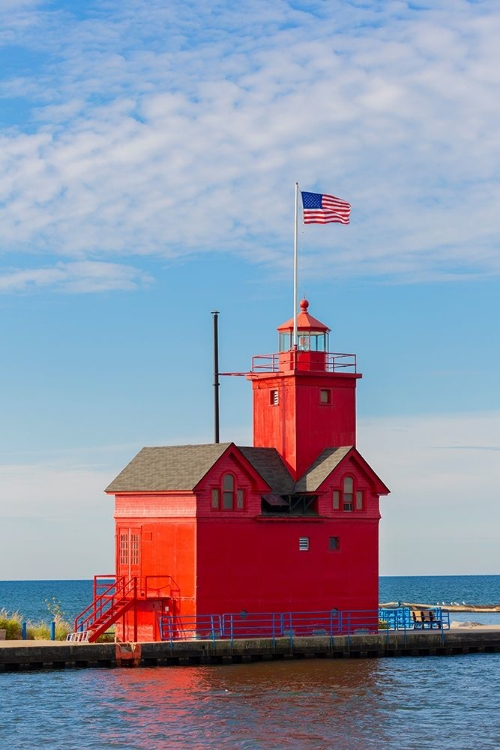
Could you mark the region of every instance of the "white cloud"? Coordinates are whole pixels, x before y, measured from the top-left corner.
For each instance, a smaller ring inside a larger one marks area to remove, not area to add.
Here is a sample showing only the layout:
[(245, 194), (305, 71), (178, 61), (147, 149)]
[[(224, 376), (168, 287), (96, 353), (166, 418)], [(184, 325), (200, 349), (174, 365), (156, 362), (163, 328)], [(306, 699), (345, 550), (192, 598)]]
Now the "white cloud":
[(306, 227), (300, 243), (324, 257), (323, 273), (327, 272), (332, 243), (336, 245), (335, 273), (423, 280), (500, 273), (500, 257), (497, 252), (499, 183), (500, 52), (496, 43), (500, 25), (496, 3), (440, 2), (427, 9), (401, 3), (354, 5), (312, 2), (302, 11), (285, 2), (211, 5), (196, 2), (165, 8), (163, 2), (111, 2), (108, 14), (89, 4), (82, 19), (56, 9), (34, 12), (30, 27), (16, 24), (17, 13), (6, 13), (7, 29), (17, 43), (48, 57), (44, 67), (3, 82), (3, 96), (25, 96), (35, 118), (0, 135), (0, 216), (3, 250), (51, 252), (65, 259), (140, 255), (171, 256), (215, 250), (247, 253), (250, 247), (261, 246), (260, 258), (276, 263), (289, 248), (293, 182), (298, 179), (304, 187), (337, 193), (353, 202), (353, 224), (348, 228)]
[(28, 292), (43, 288), (51, 288), (70, 293), (104, 292), (114, 290), (130, 291), (151, 283), (152, 279), (149, 275), (132, 267), (119, 264), (93, 261), (79, 261), (67, 263), (60, 262), (50, 268), (26, 269), (9, 269), (0, 273), (0, 294), (12, 292)]

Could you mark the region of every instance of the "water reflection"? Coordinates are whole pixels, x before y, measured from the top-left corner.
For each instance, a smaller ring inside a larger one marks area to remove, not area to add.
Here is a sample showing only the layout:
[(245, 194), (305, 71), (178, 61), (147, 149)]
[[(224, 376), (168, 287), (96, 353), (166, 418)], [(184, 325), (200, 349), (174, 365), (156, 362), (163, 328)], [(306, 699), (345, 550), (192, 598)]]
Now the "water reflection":
[(473, 747), (498, 748), (500, 704), (500, 654), (442, 658), (437, 657), (361, 660), (312, 660), (215, 667), (176, 667), (149, 669), (93, 670), (0, 675), (0, 748), (119, 748), (153, 750), (160, 748), (237, 748), (256, 750), (274, 748), (361, 750), (388, 746), (411, 750), (438, 739), (440, 745), (458, 750)]
[[(108, 674), (98, 673), (108, 697), (103, 700), (103, 709), (115, 712), (120, 724), (128, 724), (131, 732), (148, 738), (140, 743), (142, 747), (176, 746), (181, 747), (218, 747), (265, 748), (273, 747), (328, 748), (334, 743), (337, 748), (362, 748), (372, 746), (374, 722), (380, 724), (377, 741), (389, 739), (377, 718), (382, 694), (379, 682), (379, 667), (376, 661), (315, 661), (237, 665), (225, 667), (175, 668), (150, 670), (122, 671), (113, 680), (113, 691), (109, 692)], [(110, 741), (109, 733), (106, 729), (101, 736), (102, 741)]]

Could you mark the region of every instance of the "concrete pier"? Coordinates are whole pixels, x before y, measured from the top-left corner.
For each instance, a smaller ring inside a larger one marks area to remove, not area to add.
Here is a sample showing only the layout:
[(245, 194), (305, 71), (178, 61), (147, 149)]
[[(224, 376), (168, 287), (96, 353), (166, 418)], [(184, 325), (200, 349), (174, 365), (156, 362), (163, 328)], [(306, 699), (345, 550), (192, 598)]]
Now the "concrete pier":
[(144, 667), (221, 664), (307, 658), (374, 658), (408, 656), (426, 656), (500, 652), (500, 628), (482, 628), (412, 631), (397, 631), (329, 637), (320, 636), (285, 638), (242, 639), (231, 642), (227, 640), (197, 640), (135, 644), (96, 644), (41, 641), (0, 641), (0, 672), (24, 670), (43, 670), (73, 668), (111, 668), (119, 666), (140, 666)]

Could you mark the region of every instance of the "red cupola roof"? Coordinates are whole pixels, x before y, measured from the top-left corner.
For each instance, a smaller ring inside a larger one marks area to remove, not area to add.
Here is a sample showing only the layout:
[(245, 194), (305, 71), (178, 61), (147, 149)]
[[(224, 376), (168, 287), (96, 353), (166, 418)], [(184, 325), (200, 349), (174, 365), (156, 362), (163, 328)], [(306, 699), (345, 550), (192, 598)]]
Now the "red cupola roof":
[[(312, 316), (308, 312), (309, 302), (304, 298), (300, 303), (301, 310), (297, 317), (297, 330), (304, 331), (329, 332), (330, 330), (328, 327)], [(293, 331), (294, 327), (294, 319), (292, 318), (277, 328), (278, 332), (282, 333), (289, 331)]]

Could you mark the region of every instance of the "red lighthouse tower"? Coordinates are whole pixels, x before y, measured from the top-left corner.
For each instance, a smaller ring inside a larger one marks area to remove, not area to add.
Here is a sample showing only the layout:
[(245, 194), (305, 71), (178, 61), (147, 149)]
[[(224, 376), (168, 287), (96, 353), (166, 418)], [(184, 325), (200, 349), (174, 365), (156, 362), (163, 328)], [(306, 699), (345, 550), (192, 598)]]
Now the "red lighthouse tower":
[(294, 349), (292, 342), (294, 323), (293, 318), (279, 327), (279, 354), (253, 357), (251, 378), (253, 387), (254, 421), (254, 447), (276, 447), (295, 480), (301, 477), (326, 446), (356, 446), (356, 413), (355, 394), (356, 380), (362, 376), (356, 372), (356, 355), (329, 353), (329, 328), (308, 313), (309, 302), (305, 299), (300, 302), (301, 311), (297, 318), (298, 345)]
[(161, 636), (160, 619), (190, 617), (236, 613), (261, 613), (378, 611), (378, 549), (379, 497), (390, 492), (356, 449), (355, 390), (358, 375), (355, 355), (329, 353), (328, 327), (310, 315), (308, 302), (303, 299), (297, 321), (298, 345), (292, 345), (293, 319), (279, 327), (279, 352), (254, 357), (248, 378), (252, 382), (254, 410), (254, 446), (238, 446), (233, 443), (143, 448), (105, 490), (115, 496), (116, 544), (116, 572), (113, 584), (100, 596), (96, 588), (94, 603), (77, 620), (75, 629), (86, 633), (91, 641), (114, 622), (120, 638), (136, 641), (156, 640)]

